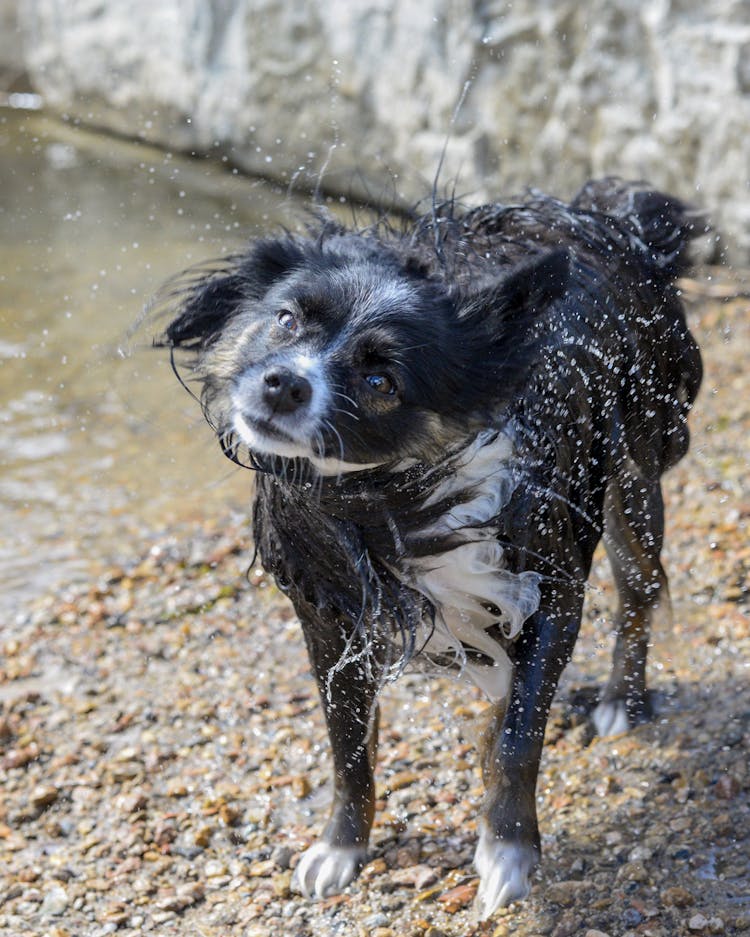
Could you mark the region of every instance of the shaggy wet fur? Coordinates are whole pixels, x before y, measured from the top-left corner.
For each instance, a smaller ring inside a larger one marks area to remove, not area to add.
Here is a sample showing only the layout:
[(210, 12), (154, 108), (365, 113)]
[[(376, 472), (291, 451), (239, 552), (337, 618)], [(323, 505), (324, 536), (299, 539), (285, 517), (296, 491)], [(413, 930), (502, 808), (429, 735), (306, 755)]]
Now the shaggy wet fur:
[(252, 526), (261, 561), (297, 608), (324, 707), (334, 761), (334, 805), (323, 836), (297, 864), (296, 883), (308, 895), (325, 896), (347, 886), (364, 860), (373, 813), (378, 690), (408, 664), (457, 668), (497, 699), (484, 746), (483, 769), (487, 788), (476, 858), (481, 880), (478, 901), (482, 917), (525, 895), (540, 853), (534, 792), (547, 711), (578, 632), (585, 584), (595, 546), (603, 536), (621, 598), (613, 674), (592, 717), (600, 734), (621, 731), (651, 715), (645, 677), (649, 622), (668, 602), (667, 580), (659, 559), (664, 531), (659, 476), (684, 454), (688, 445), (687, 415), (702, 379), (699, 352), (687, 328), (674, 280), (686, 267), (686, 248), (697, 222), (679, 201), (641, 186), (606, 180), (589, 183), (570, 205), (536, 193), (516, 203), (464, 211), (449, 202), (397, 229), (384, 224), (356, 232), (324, 219), (304, 237), (291, 234), (257, 240), (243, 253), (179, 279), (166, 296), (173, 318), (159, 341), (186, 356), (207, 416), (228, 456), (257, 469)]

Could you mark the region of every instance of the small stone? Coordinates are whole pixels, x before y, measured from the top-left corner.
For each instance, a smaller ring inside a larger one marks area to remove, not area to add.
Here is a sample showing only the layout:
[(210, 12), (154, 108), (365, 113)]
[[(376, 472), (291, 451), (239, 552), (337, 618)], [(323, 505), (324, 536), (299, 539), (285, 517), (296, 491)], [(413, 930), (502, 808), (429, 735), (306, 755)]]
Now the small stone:
[(209, 860), (204, 867), (204, 873), (207, 878), (217, 878), (227, 874), (227, 868), (225, 864), (218, 860)]
[(437, 899), (447, 913), (454, 913), (470, 904), (473, 900), (476, 894), (477, 888), (477, 882), (460, 885), (442, 893)]
[(365, 865), (360, 876), (360, 881), (366, 882), (379, 875), (383, 874), (387, 871), (388, 867), (385, 859), (381, 857), (377, 857)]
[(391, 792), (395, 792), (404, 789), (420, 779), (420, 775), (411, 771), (403, 771), (394, 774), (386, 780), (385, 785), (386, 789)]
[(585, 932), (584, 937), (611, 937), (608, 933), (595, 929), (589, 929)]
[(195, 832), (193, 839), (196, 846), (203, 848), (209, 847), (214, 831), (214, 827), (208, 826), (203, 826)]
[(732, 800), (737, 797), (741, 789), (741, 786), (737, 778), (731, 775), (723, 774), (717, 781), (715, 787), (715, 793), (718, 798), (726, 800)]
[(178, 893), (183, 899), (187, 901), (188, 907), (204, 900), (205, 896), (205, 892), (203, 886), (198, 882), (193, 882), (179, 887)]
[(238, 825), (242, 817), (242, 812), (237, 808), (228, 804), (223, 804), (219, 809), (219, 817), (222, 823), (226, 826), (233, 827)]
[(442, 888), (440, 885), (436, 885), (416, 894), (416, 900), (420, 902), (429, 901), (435, 899), (440, 895)]
[(291, 785), (293, 793), (297, 799), (303, 799), (309, 795), (312, 789), (309, 778), (304, 775), (299, 775), (294, 778)]
[(395, 860), (395, 865), (400, 869), (405, 869), (414, 866), (419, 862), (420, 856), (420, 844), (413, 840), (412, 842), (396, 851)]
[(709, 922), (707, 918), (700, 913), (696, 913), (688, 920), (688, 928), (689, 930), (698, 932), (706, 929)]
[(285, 870), (289, 869), (294, 852), (289, 846), (281, 845), (274, 848), (271, 855), (271, 858), (278, 869)]
[(718, 917), (709, 918), (708, 929), (711, 934), (723, 934), (725, 931), (725, 924), (722, 918)]
[(580, 933), (582, 926), (582, 920), (580, 916), (570, 911), (565, 911), (556, 926), (552, 932), (551, 937), (574, 937)]
[(684, 908), (689, 907), (695, 903), (694, 895), (685, 888), (678, 886), (673, 886), (661, 892), (661, 900), (663, 905), (679, 908)]
[(32, 806), (37, 810), (42, 810), (54, 804), (59, 795), (58, 787), (41, 785), (35, 788), (32, 792), (30, 799)]
[(69, 898), (65, 889), (60, 886), (52, 887), (45, 895), (40, 908), (40, 914), (48, 916), (58, 916), (64, 913), (68, 906), (69, 902)]
[(626, 927), (630, 928), (634, 928), (641, 924), (644, 916), (636, 907), (629, 907), (623, 912), (622, 919)]
[(392, 881), (400, 885), (404, 885), (416, 888), (421, 890), (426, 888), (433, 884), (439, 879), (435, 869), (424, 865), (416, 865), (408, 868), (399, 869), (393, 872), (391, 877)]
[(290, 870), (286, 870), (273, 876), (272, 881), (273, 892), (277, 897), (285, 899), (289, 898), (291, 894), (291, 886), (292, 874)]
[(623, 881), (630, 882), (637, 882), (642, 883), (648, 881), (650, 876), (648, 870), (642, 862), (628, 862), (619, 869), (617, 873), (616, 879), (619, 883)]
[(586, 889), (588, 886), (586, 882), (573, 880), (551, 883), (547, 888), (545, 894), (546, 899), (563, 907), (571, 907), (582, 890)]
[(189, 902), (179, 895), (170, 895), (156, 900), (155, 905), (158, 908), (162, 911), (179, 912), (188, 906)]
[(653, 850), (644, 845), (641, 844), (634, 847), (630, 852), (628, 856), (628, 861), (632, 863), (639, 862), (646, 862), (653, 858)]
[(247, 873), (249, 877), (254, 878), (270, 877), (276, 872), (277, 866), (273, 859), (267, 859), (254, 862), (249, 866)]

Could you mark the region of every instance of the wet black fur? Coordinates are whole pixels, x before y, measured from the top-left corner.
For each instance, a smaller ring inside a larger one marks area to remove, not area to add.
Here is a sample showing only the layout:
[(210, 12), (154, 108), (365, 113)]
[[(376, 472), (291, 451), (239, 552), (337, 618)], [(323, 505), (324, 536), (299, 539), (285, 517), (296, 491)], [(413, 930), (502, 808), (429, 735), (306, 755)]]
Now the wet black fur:
[[(577, 633), (584, 587), (596, 543), (604, 536), (621, 596), (621, 636), (604, 700), (624, 700), (631, 725), (650, 713), (644, 675), (648, 621), (659, 594), (666, 603), (666, 579), (659, 560), (663, 527), (659, 476), (685, 454), (688, 444), (687, 415), (702, 379), (699, 352), (687, 328), (674, 279), (687, 268), (687, 242), (702, 227), (680, 201), (640, 186), (608, 180), (589, 183), (570, 205), (536, 193), (512, 204), (493, 204), (465, 212), (451, 202), (398, 228), (382, 224), (356, 232), (324, 219), (306, 236), (288, 234), (256, 241), (220, 268), (179, 282), (168, 297), (175, 314), (159, 342), (187, 353), (187, 366), (201, 386), (204, 409), (230, 458), (241, 459), (228, 396), (243, 370), (284, 341), (263, 326), (293, 297), (306, 318), (306, 337), (321, 350), (348, 329), (345, 354), (358, 359), (353, 371), (398, 365), (401, 405), (379, 412), (365, 408), (330, 415), (335, 428), (318, 439), (319, 454), (384, 465), (368, 471), (320, 479), (306, 462), (250, 453), (250, 464), (258, 470), (253, 512), (254, 537), (261, 560), (297, 608), (322, 696), (334, 754), (335, 804), (324, 838), (335, 845), (366, 842), (373, 811), (372, 740), (367, 717), (383, 681), (420, 650), (434, 608), (397, 575), (402, 557), (440, 552), (461, 539), (436, 544), (419, 533), (451, 504), (424, 508), (425, 499), (454, 466), (468, 440), (484, 427), (512, 427), (518, 453), (518, 486), (497, 524), (510, 569), (542, 574), (542, 604), (509, 650), (517, 669), (507, 711), (501, 703), (487, 741), (485, 817), (496, 835), (539, 846), (533, 794), (546, 712)], [(394, 281), (406, 285), (411, 302), (390, 310), (377, 305), (378, 292)], [(355, 394), (350, 359), (330, 366), (349, 397)], [(376, 297), (365, 313), (361, 301), (365, 290)]]

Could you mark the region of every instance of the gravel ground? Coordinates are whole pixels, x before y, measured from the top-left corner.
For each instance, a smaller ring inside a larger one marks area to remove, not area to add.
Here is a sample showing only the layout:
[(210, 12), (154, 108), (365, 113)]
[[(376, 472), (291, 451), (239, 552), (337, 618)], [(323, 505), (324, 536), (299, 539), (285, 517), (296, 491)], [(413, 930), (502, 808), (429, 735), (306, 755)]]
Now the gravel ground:
[(164, 531), (131, 529), (121, 555), (90, 561), (89, 586), (47, 598), (22, 611), (0, 661), (0, 932), (9, 936), (90, 937), (107, 934), (327, 937), (468, 937), (472, 935), (655, 937), (750, 932), (750, 826), (748, 748), (750, 739), (748, 490), (745, 483), (750, 415), (750, 294), (744, 281), (713, 270), (714, 278), (685, 284), (692, 324), (705, 352), (708, 376), (693, 419), (694, 450), (667, 478), (668, 530), (665, 563), (671, 577), (675, 622), (655, 636), (650, 673), (658, 710), (656, 722), (621, 737), (592, 740), (581, 712), (608, 668), (614, 598), (602, 555), (597, 559), (581, 641), (553, 709), (539, 784), (539, 805), (545, 858), (529, 900), (478, 926), (471, 910), (477, 881), (471, 865), (481, 791), (474, 747), (485, 703), (477, 692), (458, 683), (408, 676), (385, 692), (379, 778), (380, 801), (369, 865), (344, 895), (313, 904), (290, 892), (291, 869), (327, 815), (329, 761), (320, 711), (294, 614), (257, 569), (246, 573), (251, 554), (245, 517), (228, 516)]

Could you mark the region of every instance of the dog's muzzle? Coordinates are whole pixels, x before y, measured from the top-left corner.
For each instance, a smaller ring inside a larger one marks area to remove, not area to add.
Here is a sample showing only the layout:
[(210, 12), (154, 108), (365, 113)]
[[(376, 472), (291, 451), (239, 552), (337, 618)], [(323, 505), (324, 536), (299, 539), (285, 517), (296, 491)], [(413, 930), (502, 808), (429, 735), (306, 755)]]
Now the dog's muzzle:
[(309, 379), (285, 367), (277, 366), (266, 371), (262, 377), (262, 397), (273, 413), (292, 413), (307, 405), (312, 397), (313, 389)]

